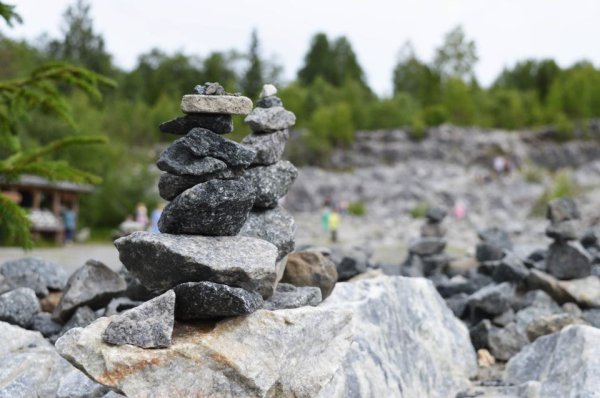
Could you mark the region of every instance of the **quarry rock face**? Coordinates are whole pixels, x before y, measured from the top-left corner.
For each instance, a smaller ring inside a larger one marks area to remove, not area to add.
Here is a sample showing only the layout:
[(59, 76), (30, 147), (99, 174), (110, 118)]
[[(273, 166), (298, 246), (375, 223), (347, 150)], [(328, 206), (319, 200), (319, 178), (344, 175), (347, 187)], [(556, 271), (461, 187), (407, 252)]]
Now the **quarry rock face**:
[(475, 355), (466, 329), (451, 313), (430, 283), (424, 280), (398, 277), (383, 277), (354, 283), (338, 284), (332, 295), (319, 306), (275, 311), (259, 310), (247, 316), (200, 324), (176, 324), (171, 347), (161, 350), (146, 350), (133, 346), (112, 347), (102, 341), (101, 334), (111, 320), (103, 317), (86, 328), (71, 330), (56, 343), (61, 355), (84, 369), (93, 379), (133, 397), (151, 394), (161, 395), (249, 397), (288, 396), (315, 397), (381, 396), (409, 396), (450, 397), (467, 384), (475, 369)]

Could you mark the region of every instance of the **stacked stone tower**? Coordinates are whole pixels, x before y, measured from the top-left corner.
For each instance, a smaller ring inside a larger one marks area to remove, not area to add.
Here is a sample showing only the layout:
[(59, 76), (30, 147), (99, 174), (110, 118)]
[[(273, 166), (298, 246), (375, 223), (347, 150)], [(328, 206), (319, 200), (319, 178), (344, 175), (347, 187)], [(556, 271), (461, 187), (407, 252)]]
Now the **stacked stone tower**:
[[(277, 307), (271, 298), (283, 271), (287, 254), (294, 249), (294, 219), (277, 203), (297, 177), (297, 169), (289, 162), (280, 160), (288, 137), (287, 129), (295, 123), (295, 115), (284, 109), (273, 85), (266, 85), (256, 109), (252, 110), (252, 100), (242, 96), (227, 94), (217, 82), (195, 87), (196, 94), (183, 96), (181, 107), (185, 115), (160, 125), (161, 132), (181, 135), (160, 156), (156, 166), (165, 173), (159, 179), (159, 194), (168, 202), (159, 221), (160, 234), (137, 232), (115, 242), (123, 265), (145, 286), (158, 294), (173, 290), (175, 294), (175, 318), (182, 320), (190, 320), (247, 314), (261, 308)], [(240, 144), (222, 136), (233, 131), (232, 115), (251, 114), (245, 119), (254, 132)], [(295, 294), (293, 302), (315, 304), (314, 292), (308, 292), (311, 300), (302, 302), (296, 293), (284, 288), (281, 293)]]

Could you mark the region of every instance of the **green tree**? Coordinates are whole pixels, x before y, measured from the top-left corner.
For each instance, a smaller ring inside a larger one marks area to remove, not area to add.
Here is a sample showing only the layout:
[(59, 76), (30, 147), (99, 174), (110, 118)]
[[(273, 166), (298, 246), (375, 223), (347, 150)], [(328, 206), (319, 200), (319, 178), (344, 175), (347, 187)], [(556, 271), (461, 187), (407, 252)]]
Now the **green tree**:
[(312, 39), (309, 49), (304, 59), (304, 65), (298, 72), (298, 80), (305, 85), (309, 85), (315, 81), (319, 77), (323, 78), (326, 82), (331, 82), (335, 80), (334, 75), (335, 75), (333, 61), (333, 57), (328, 38), (325, 33), (317, 33)]
[(461, 26), (457, 26), (445, 35), (444, 42), (437, 50), (433, 64), (438, 73), (445, 78), (451, 78), (460, 79), (466, 81), (474, 78), (474, 67), (478, 59), (475, 42), (467, 39)]
[(339, 87), (344, 85), (347, 81), (351, 81), (357, 83), (362, 87), (370, 92), (368, 85), (367, 85), (364, 72), (358, 61), (355, 53), (350, 43), (346, 37), (343, 36), (336, 39), (331, 46), (331, 51), (333, 70), (332, 81), (329, 83)]
[(529, 59), (528, 60), (517, 62), (515, 66), (511, 69), (504, 69), (501, 74), (494, 83), (494, 87), (508, 89), (516, 89), (522, 91), (528, 91), (533, 90), (538, 94), (540, 102), (545, 103), (548, 94), (553, 83), (561, 75), (561, 70), (554, 60), (550, 59), (537, 60)]
[(407, 41), (399, 52), (398, 60), (393, 72), (393, 86), (395, 94), (402, 93), (407, 93), (417, 100), (423, 106), (431, 105), (439, 101), (441, 90), (441, 80), (440, 75), (426, 64), (420, 61), (416, 56), (412, 44)]
[(251, 98), (257, 98), (264, 83), (264, 67), (263, 62), (260, 56), (260, 46), (257, 31), (253, 29), (251, 36), (250, 47), (247, 55), (248, 61), (248, 67), (245, 72), (241, 84), (243, 93)]

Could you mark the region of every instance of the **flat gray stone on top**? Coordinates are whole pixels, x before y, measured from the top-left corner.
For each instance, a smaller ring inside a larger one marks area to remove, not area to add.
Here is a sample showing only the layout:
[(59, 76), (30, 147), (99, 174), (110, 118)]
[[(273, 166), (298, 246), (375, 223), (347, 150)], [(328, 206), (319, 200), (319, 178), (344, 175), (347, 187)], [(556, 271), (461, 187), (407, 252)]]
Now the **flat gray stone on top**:
[(174, 322), (175, 302), (175, 294), (172, 289), (165, 293), (119, 315), (114, 317), (103, 333), (103, 340), (108, 343), (116, 345), (120, 345), (129, 344), (144, 348), (150, 348), (167, 347), (171, 345), (171, 340)]
[(256, 195), (254, 206), (260, 208), (272, 208), (276, 207), (280, 198), (286, 195), (290, 187), (298, 175), (298, 171), (293, 164), (285, 160), (283, 160), (268, 166), (258, 166), (247, 169), (243, 179), (249, 182), (255, 191)]
[(274, 106), (276, 107), (265, 108), (259, 107), (254, 109), (244, 120), (254, 132), (262, 132), (264, 133), (273, 132), (286, 129), (293, 126), (295, 124), (296, 118), (294, 114), (281, 106)]
[(193, 94), (191, 95), (184, 95), (181, 104), (181, 109), (185, 114), (198, 113), (223, 114), (244, 115), (249, 114), (252, 110), (253, 103), (249, 98), (242, 96), (216, 95), (201, 95)]
[(239, 316), (252, 313), (262, 306), (263, 300), (260, 294), (240, 288), (229, 286), (222, 284), (204, 281), (202, 282), (189, 282), (181, 284), (175, 287), (176, 299), (175, 317), (179, 320), (196, 320), (219, 317)]
[(115, 244), (120, 254), (120, 258), (125, 267), (147, 287), (158, 290), (166, 290), (186, 282), (208, 281), (225, 284), (259, 292), (264, 297), (270, 296), (273, 292), (276, 276), (276, 268), (277, 248), (272, 244), (263, 240), (249, 237), (212, 237), (187, 235), (153, 234), (141, 231), (116, 240)]
[(280, 160), (284, 152), (286, 143), (289, 137), (288, 129), (284, 129), (270, 134), (253, 133), (245, 137), (240, 143), (252, 149), (257, 153), (252, 163), (254, 165), (268, 165), (273, 164)]
[(212, 180), (196, 185), (182, 193), (166, 206), (162, 213), (158, 223), (159, 230), (164, 233), (201, 235), (210, 236), (229, 236), (236, 235), (240, 230), (245, 222), (252, 207), (255, 202), (255, 192), (253, 187), (243, 179), (237, 180)]
[(180, 117), (164, 122), (160, 124), (159, 128), (161, 132), (182, 135), (184, 135), (194, 128), (198, 127), (207, 129), (218, 134), (222, 134), (231, 133), (233, 130), (233, 120), (231, 115), (221, 114), (190, 114)]
[(30, 326), (33, 320), (34, 316), (40, 312), (41, 308), (34, 291), (29, 288), (21, 287), (0, 295), (0, 320), (26, 328)]

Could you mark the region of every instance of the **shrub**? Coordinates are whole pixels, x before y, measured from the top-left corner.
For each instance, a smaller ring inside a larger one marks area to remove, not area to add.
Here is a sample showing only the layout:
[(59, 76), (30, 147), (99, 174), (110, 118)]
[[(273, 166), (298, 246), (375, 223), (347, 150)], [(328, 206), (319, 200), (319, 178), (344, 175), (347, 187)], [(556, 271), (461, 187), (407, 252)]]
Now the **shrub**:
[(364, 216), (366, 213), (366, 208), (363, 202), (350, 202), (347, 209), (348, 213), (349, 213), (355, 216)]
[(422, 202), (418, 202), (410, 211), (410, 215), (414, 218), (416, 219), (425, 218), (427, 211), (429, 207), (427, 203)]

